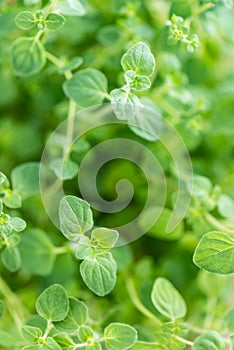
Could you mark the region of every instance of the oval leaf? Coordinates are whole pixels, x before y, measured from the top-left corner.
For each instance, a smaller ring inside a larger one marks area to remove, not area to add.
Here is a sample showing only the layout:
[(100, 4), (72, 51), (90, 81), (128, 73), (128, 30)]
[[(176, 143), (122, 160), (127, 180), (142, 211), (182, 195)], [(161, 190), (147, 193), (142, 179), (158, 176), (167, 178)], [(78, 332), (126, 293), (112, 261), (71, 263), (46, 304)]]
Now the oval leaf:
[(42, 69), (46, 62), (43, 45), (38, 41), (33, 38), (23, 37), (18, 39), (14, 43), (12, 47), (11, 54), (11, 60), (16, 74), (20, 76), (27, 76), (32, 75), (38, 72)]
[(201, 239), (195, 251), (193, 258), (194, 263), (200, 268), (213, 273), (222, 274), (230, 274), (234, 272), (234, 239), (230, 236), (228, 234), (216, 231), (211, 231), (213, 232), (206, 233)]
[(132, 327), (126, 324), (118, 323), (113, 323), (111, 324), (105, 328), (104, 334), (105, 340), (106, 345), (109, 350), (125, 350), (129, 349), (136, 343), (137, 339), (137, 331)]
[(67, 295), (65, 290), (62, 286), (58, 284), (54, 284), (46, 289), (39, 297), (37, 300), (36, 305), (36, 309), (39, 315), (43, 318), (49, 321), (62, 321), (67, 316), (69, 309), (69, 303)]
[(187, 309), (184, 299), (174, 286), (171, 283), (171, 282), (164, 278), (157, 278), (154, 284), (151, 296), (152, 301), (156, 309), (163, 315), (168, 318), (173, 320), (184, 317), (186, 315)]
[(224, 350), (226, 347), (224, 339), (216, 332), (214, 331), (210, 331), (206, 333), (197, 338), (194, 343), (193, 348), (195, 350)]

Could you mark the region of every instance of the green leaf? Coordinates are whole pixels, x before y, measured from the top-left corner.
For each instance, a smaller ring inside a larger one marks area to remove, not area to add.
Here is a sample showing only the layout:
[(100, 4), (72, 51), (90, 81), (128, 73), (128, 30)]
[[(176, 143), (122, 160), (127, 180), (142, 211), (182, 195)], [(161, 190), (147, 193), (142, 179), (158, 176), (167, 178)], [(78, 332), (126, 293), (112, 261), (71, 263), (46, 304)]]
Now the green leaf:
[(195, 251), (193, 258), (194, 263), (200, 268), (210, 272), (224, 275), (234, 273), (234, 239), (230, 236), (228, 234), (216, 231), (212, 231), (205, 234), (201, 239)]
[(54, 31), (58, 30), (59, 29), (65, 24), (66, 20), (64, 16), (55, 13), (52, 13), (48, 14), (45, 20), (45, 24), (47, 29)]
[(117, 323), (113, 323), (111, 324), (105, 328), (104, 333), (105, 341), (106, 345), (109, 350), (126, 350), (132, 348), (132, 346), (136, 343), (137, 339), (137, 331), (132, 327), (126, 324)]
[(223, 217), (228, 219), (232, 221), (234, 221), (234, 202), (231, 197), (225, 194), (224, 194), (220, 196), (218, 200), (217, 207), (219, 212)]
[(23, 347), (22, 350), (42, 350), (43, 349), (42, 345), (28, 345), (30, 346)]
[(184, 317), (186, 315), (187, 309), (184, 299), (174, 286), (166, 279), (161, 277), (156, 279), (153, 287), (151, 297), (153, 304), (158, 311), (163, 315), (168, 318), (173, 320)]
[(58, 10), (61, 13), (68, 16), (83, 16), (86, 14), (86, 10), (84, 5), (84, 1), (78, 0), (62, 0), (59, 5)]
[(224, 350), (226, 347), (224, 339), (215, 331), (210, 331), (202, 335), (196, 339), (193, 346), (193, 350)]
[(136, 75), (144, 75), (149, 76), (153, 74), (155, 67), (155, 60), (148, 46), (143, 42), (139, 42), (131, 47), (123, 56), (121, 62), (124, 71), (126, 71), (130, 70), (134, 71)]
[(16, 74), (20, 76), (27, 76), (32, 75), (38, 72), (42, 69), (46, 62), (43, 45), (38, 41), (33, 38), (23, 37), (16, 40), (13, 45), (11, 51), (11, 58), (12, 64)]
[(36, 309), (39, 315), (45, 319), (49, 321), (62, 321), (67, 315), (69, 311), (69, 303), (67, 295), (65, 290), (62, 286), (58, 284), (54, 284), (49, 287), (41, 294), (37, 300), (36, 305)]
[(0, 174), (0, 185), (3, 185), (6, 181), (7, 183), (7, 178), (1, 171)]
[(143, 75), (135, 75), (135, 72), (133, 71), (126, 71), (124, 75), (126, 81), (129, 85), (131, 89), (131, 90), (142, 91), (149, 89), (151, 85), (151, 81), (150, 80), (147, 76)]
[(26, 197), (34, 195), (39, 191), (39, 163), (34, 162), (30, 162), (28, 163), (22, 164), (14, 168), (11, 174), (12, 186), (14, 190), (18, 192), (21, 196)]
[(91, 242), (95, 244), (98, 249), (110, 249), (114, 247), (118, 240), (119, 235), (117, 231), (105, 228), (97, 228), (93, 230), (91, 236)]
[(74, 70), (81, 66), (83, 63), (83, 58), (78, 56), (76, 57), (71, 58), (71, 59), (68, 64), (67, 64), (63, 67), (58, 70), (60, 74), (64, 74), (65, 72)]
[(0, 217), (2, 215), (3, 209), (3, 204), (1, 200), (0, 202)]
[(63, 332), (75, 332), (80, 326), (85, 324), (87, 322), (88, 316), (88, 310), (85, 304), (82, 302), (74, 298), (70, 297), (69, 300), (70, 309), (68, 314), (64, 320), (63, 321), (54, 323), (55, 328), (60, 331)]
[(43, 231), (35, 228), (36, 229), (28, 229), (23, 235), (19, 247), (22, 259), (22, 268), (27, 271), (34, 275), (41, 276), (46, 276), (50, 274), (53, 270), (56, 257), (55, 248), (48, 237), (49, 235)]
[(7, 193), (6, 197), (4, 197), (4, 203), (7, 207), (12, 208), (12, 209), (21, 207), (22, 203), (21, 201), (21, 197), (17, 192), (8, 190)]
[(104, 99), (107, 94), (107, 79), (103, 73), (95, 69), (87, 68), (88, 69), (81, 70), (74, 74), (71, 79), (65, 81), (63, 85), (63, 89), (67, 97), (71, 99), (76, 102), (79, 106), (84, 107), (88, 107), (102, 103)]
[(64, 160), (62, 159), (64, 158), (55, 158), (51, 163), (50, 167), (55, 173), (58, 178), (63, 180), (67, 180), (72, 179), (77, 175), (79, 168), (77, 164), (75, 162), (68, 158)]
[(74, 344), (73, 340), (66, 334), (62, 333), (58, 334), (56, 334), (53, 338), (59, 345), (63, 350), (67, 350), (70, 346), (71, 347), (71, 349)]
[(19, 235), (17, 234), (11, 234), (8, 239), (8, 242), (10, 246), (16, 246), (20, 243), (20, 239), (21, 240)]
[(80, 266), (81, 275), (85, 283), (89, 288), (91, 290), (96, 294), (100, 296), (104, 296), (110, 293), (114, 287), (116, 282), (116, 272), (117, 268), (116, 263), (111, 254), (112, 253), (103, 253), (98, 255), (93, 258), (88, 258), (83, 261)]
[(16, 16), (15, 20), (17, 27), (23, 30), (29, 30), (34, 27), (35, 23), (34, 15), (31, 12), (27, 11), (22, 11)]
[(59, 213), (60, 227), (61, 231), (67, 239), (72, 240), (77, 240), (81, 235), (89, 230), (93, 227), (93, 217), (91, 209), (89, 204), (85, 201), (81, 199), (74, 196), (66, 196), (61, 199), (59, 207)]
[(4, 316), (5, 310), (5, 305), (3, 301), (1, 299), (0, 302), (0, 319)]
[(9, 246), (4, 248), (1, 255), (1, 259), (3, 264), (9, 271), (14, 272), (15, 272), (20, 268), (21, 264), (21, 259), (20, 254), (18, 248), (13, 246)]
[(143, 106), (137, 96), (121, 88), (119, 89), (115, 89), (111, 91), (110, 95), (112, 107), (115, 114), (118, 119), (122, 120), (126, 120), (134, 117), (141, 110)]
[(163, 350), (162, 346), (158, 345), (160, 344), (156, 345), (155, 343), (150, 343), (142, 341), (138, 341), (140, 342), (136, 342), (134, 346), (130, 349), (133, 350)]
[(12, 218), (10, 218), (9, 222), (12, 227), (15, 231), (19, 232), (23, 231), (26, 227), (26, 223), (23, 219), (16, 217)]
[(32, 343), (37, 342), (38, 339), (42, 336), (42, 332), (39, 328), (26, 325), (25, 324), (22, 328), (22, 335), (25, 340)]
[(76, 258), (82, 260), (91, 256), (93, 249), (92, 251), (90, 240), (87, 236), (81, 236), (79, 239), (77, 246), (76, 248), (75, 246), (75, 254)]
[(57, 343), (52, 337), (48, 337), (46, 340), (46, 344), (42, 346), (42, 349), (47, 350), (61, 350), (61, 348)]
[(85, 325), (83, 325), (79, 328), (78, 332), (78, 336), (81, 342), (85, 342), (84, 343), (88, 341), (89, 340), (94, 338), (94, 334), (93, 330), (89, 327)]

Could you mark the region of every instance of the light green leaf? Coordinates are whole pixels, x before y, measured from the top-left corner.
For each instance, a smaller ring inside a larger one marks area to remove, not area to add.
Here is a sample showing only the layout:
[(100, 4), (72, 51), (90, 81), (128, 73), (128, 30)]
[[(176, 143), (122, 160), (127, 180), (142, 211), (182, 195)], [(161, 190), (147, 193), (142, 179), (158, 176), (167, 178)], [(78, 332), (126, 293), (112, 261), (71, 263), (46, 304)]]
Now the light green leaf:
[(78, 331), (78, 336), (81, 342), (87, 342), (89, 340), (94, 338), (94, 334), (93, 330), (89, 327), (85, 325), (84, 325), (80, 326), (80, 327)]
[(132, 348), (132, 346), (136, 343), (137, 339), (137, 331), (132, 327), (126, 324), (117, 323), (113, 323), (111, 324), (105, 328), (104, 333), (105, 341), (106, 345), (109, 350), (126, 350)]
[(59, 333), (61, 334), (56, 334), (53, 338), (60, 346), (63, 350), (67, 350), (70, 346), (72, 349), (72, 345), (74, 345), (74, 343), (72, 339), (66, 334), (64, 333)]
[(154, 305), (157, 310), (163, 315), (168, 318), (173, 320), (184, 317), (186, 315), (187, 309), (185, 302), (183, 298), (176, 288), (171, 284), (171, 282), (164, 278), (161, 277), (156, 279), (152, 291), (151, 298)]
[(14, 218), (10, 218), (9, 222), (12, 227), (15, 231), (19, 232), (23, 231), (26, 227), (26, 223), (23, 219), (16, 217), (12, 217)]
[(137, 96), (121, 88), (120, 89), (116, 89), (112, 90), (110, 94), (112, 107), (115, 114), (118, 119), (122, 120), (126, 120), (131, 118), (135, 116), (141, 110), (143, 106)]
[(21, 264), (21, 259), (18, 248), (13, 246), (9, 246), (4, 248), (1, 255), (1, 259), (3, 264), (9, 271), (14, 272), (15, 272), (20, 268)]
[(110, 249), (114, 247), (118, 240), (119, 235), (117, 231), (105, 228), (97, 228), (93, 230), (91, 236), (91, 242), (95, 244), (98, 249)]
[(200, 268), (210, 272), (224, 275), (234, 273), (234, 239), (230, 236), (228, 234), (216, 231), (212, 231), (205, 234), (201, 239), (195, 251), (193, 258), (194, 263)]
[(72, 240), (77, 240), (81, 235), (89, 230), (93, 227), (93, 218), (91, 209), (89, 204), (85, 201), (81, 199), (74, 196), (64, 196), (60, 202), (59, 209), (59, 213), (60, 227), (61, 231), (67, 239)]
[(34, 15), (31, 12), (27, 11), (22, 11), (16, 16), (15, 20), (17, 27), (23, 30), (29, 30), (34, 27), (35, 23)]
[(77, 331), (78, 328), (86, 323), (88, 318), (88, 310), (85, 304), (82, 302), (74, 298), (70, 297), (69, 300), (70, 309), (68, 314), (64, 320), (63, 321), (54, 323), (55, 328), (60, 331), (65, 332), (73, 332)]
[(28, 229), (22, 236), (19, 248), (21, 254), (22, 260), (22, 268), (27, 271), (34, 275), (41, 276), (47, 276), (52, 272), (54, 265), (56, 257), (55, 248), (49, 239), (49, 235), (43, 231), (35, 228), (36, 229)]
[(153, 74), (155, 67), (155, 60), (148, 46), (143, 42), (139, 42), (131, 47), (123, 56), (121, 62), (124, 71), (126, 71), (130, 70), (134, 71), (136, 75), (144, 75), (149, 76)]
[(28, 345), (30, 346), (26, 346), (21, 349), (23, 350), (42, 350), (42, 348), (43, 350), (42, 345)]
[(93, 251), (91, 247), (90, 240), (87, 236), (81, 236), (78, 241), (77, 246), (75, 249), (75, 254), (76, 258), (82, 260), (91, 256), (92, 252)]
[(14, 233), (10, 235), (8, 239), (8, 242), (10, 246), (16, 246), (20, 243), (20, 239), (21, 240), (19, 235), (18, 234), (14, 234)]
[(58, 10), (61, 13), (68, 16), (83, 16), (86, 14), (86, 10), (84, 5), (84, 1), (78, 0), (62, 0), (59, 5)]
[(49, 13), (45, 20), (46, 28), (53, 31), (60, 29), (64, 24), (66, 21), (65, 17), (61, 15), (54, 13)]
[(224, 339), (215, 331), (210, 331), (202, 335), (196, 339), (193, 346), (193, 350), (224, 350), (226, 347)]
[(117, 268), (116, 263), (111, 254), (112, 253), (102, 253), (93, 258), (87, 258), (81, 263), (80, 268), (81, 275), (85, 283), (89, 288), (91, 290), (96, 294), (100, 296), (104, 296), (110, 293), (114, 287), (116, 282), (116, 272)]
[(83, 62), (83, 58), (78, 56), (76, 57), (71, 58), (71, 59), (68, 64), (67, 63), (64, 67), (60, 68), (59, 67), (59, 72), (60, 74), (64, 74), (67, 71), (71, 71), (76, 69), (80, 66), (81, 66)]
[(88, 107), (102, 103), (104, 99), (107, 94), (107, 79), (103, 73), (95, 69), (88, 68), (79, 71), (73, 75), (73, 77), (69, 80), (65, 81), (63, 85), (63, 89), (67, 97), (71, 99), (76, 102), (79, 106), (84, 107)]
[(39, 315), (45, 319), (49, 321), (62, 321), (67, 315), (69, 311), (69, 303), (67, 295), (65, 290), (62, 286), (58, 284), (54, 284), (49, 287), (41, 294), (37, 300), (36, 305), (36, 309)]
[(135, 72), (133, 71), (126, 71), (124, 75), (126, 81), (129, 86), (130, 86), (131, 90), (142, 91), (149, 89), (151, 85), (151, 81), (150, 80), (147, 76), (143, 75), (135, 75)]
[(234, 221), (234, 203), (233, 199), (229, 196), (225, 194), (224, 194), (219, 197), (217, 205), (219, 213), (225, 218), (230, 219), (228, 220)]
[(159, 344), (157, 345), (154, 343), (150, 343), (142, 341), (138, 341), (140, 342), (136, 342), (134, 346), (130, 349), (133, 350), (162, 350), (163, 348)]
[(14, 190), (18, 192), (21, 196), (26, 197), (31, 196), (35, 194), (39, 191), (39, 163), (34, 162), (30, 162), (28, 163), (22, 164), (14, 168), (11, 174), (12, 185)]
[(37, 342), (38, 339), (42, 336), (42, 332), (39, 328), (26, 325), (25, 324), (22, 328), (22, 335), (24, 339), (28, 342), (33, 342), (31, 343)]
[(21, 197), (17, 192), (8, 190), (6, 193), (7, 193), (6, 197), (4, 197), (4, 203), (7, 207), (12, 208), (12, 209), (21, 207), (22, 204)]
[(64, 160), (62, 159), (64, 158), (55, 158), (51, 163), (50, 167), (55, 173), (58, 178), (63, 180), (67, 180), (72, 179), (77, 175), (79, 168), (77, 164), (75, 162), (68, 158)]
[(46, 344), (42, 346), (42, 349), (45, 350), (62, 350), (60, 346), (57, 343), (52, 337), (48, 337), (46, 340)]
[(4, 331), (0, 330), (0, 346), (2, 346), (4, 348), (8, 348), (12, 349), (13, 348), (15, 344), (14, 345), (14, 340), (10, 334)]
[(1, 299), (0, 302), (0, 319), (4, 316), (5, 310), (5, 305), (3, 301)]
[(3, 185), (5, 181), (6, 182), (7, 182), (7, 178), (1, 171), (0, 173), (0, 185)]
[(0, 203), (0, 217), (3, 211), (3, 204), (1, 200)]
[(46, 62), (43, 45), (38, 41), (33, 38), (25, 37), (21, 37), (15, 41), (12, 47), (11, 52), (11, 58), (12, 64), (16, 74), (20, 76), (27, 76), (32, 75), (38, 72), (42, 69)]
[(225, 315), (224, 319), (224, 323), (225, 329), (227, 329), (229, 332), (234, 333), (234, 306), (233, 309), (232, 307), (230, 311), (229, 309), (229, 312)]

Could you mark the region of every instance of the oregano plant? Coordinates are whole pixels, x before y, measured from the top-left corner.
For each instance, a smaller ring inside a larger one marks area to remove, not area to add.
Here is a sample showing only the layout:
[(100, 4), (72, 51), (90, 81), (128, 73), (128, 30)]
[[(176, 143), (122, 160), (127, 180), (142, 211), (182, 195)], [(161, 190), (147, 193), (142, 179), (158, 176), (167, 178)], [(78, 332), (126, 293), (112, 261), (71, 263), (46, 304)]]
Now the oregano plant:
[(194, 1), (113, 0), (109, 2), (90, 0), (28, 0), (14, 1), (0, 0), (0, 47), (1, 51), (0, 100), (0, 327), (0, 349), (7, 350), (225, 350), (234, 350), (234, 316), (233, 293), (234, 254), (233, 119), (233, 41), (233, 2), (228, 0)]

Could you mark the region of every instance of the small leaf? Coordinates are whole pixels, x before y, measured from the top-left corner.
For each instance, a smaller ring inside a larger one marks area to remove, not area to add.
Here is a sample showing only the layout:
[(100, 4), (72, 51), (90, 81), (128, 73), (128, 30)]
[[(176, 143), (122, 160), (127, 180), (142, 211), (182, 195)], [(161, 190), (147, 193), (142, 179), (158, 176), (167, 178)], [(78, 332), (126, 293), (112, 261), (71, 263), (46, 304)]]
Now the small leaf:
[(234, 202), (231, 197), (225, 194), (224, 194), (219, 197), (217, 205), (219, 213), (225, 218), (230, 219), (228, 220), (234, 221)]
[(55, 173), (58, 178), (63, 180), (67, 180), (72, 179), (77, 175), (79, 168), (77, 164), (75, 162), (68, 158), (64, 160), (63, 158), (55, 158), (51, 163), (50, 167)]
[(200, 268), (210, 272), (224, 275), (234, 273), (234, 239), (230, 236), (228, 234), (216, 231), (212, 231), (205, 234), (201, 239), (195, 251), (193, 258), (194, 263)]
[(93, 258), (87, 258), (81, 263), (80, 268), (81, 275), (85, 283), (89, 288), (91, 290), (96, 294), (100, 296), (104, 296), (110, 293), (114, 287), (116, 282), (116, 272), (117, 268), (116, 263), (111, 254), (112, 253), (102, 253)]
[(79, 328), (78, 332), (78, 336), (81, 342), (87, 342), (89, 340), (94, 338), (94, 334), (93, 330), (89, 327), (85, 325), (83, 325)]
[(66, 21), (65, 17), (61, 15), (54, 13), (49, 13), (45, 20), (46, 28), (53, 31), (60, 29), (64, 24)]
[(149, 76), (153, 74), (155, 67), (155, 60), (148, 46), (143, 42), (139, 42), (131, 47), (123, 56), (121, 62), (121, 64), (125, 72), (126, 71), (131, 70), (135, 72), (136, 75), (144, 75)]
[(4, 316), (5, 310), (5, 305), (3, 301), (1, 299), (0, 302), (0, 319)]
[(55, 248), (48, 237), (49, 235), (43, 231), (35, 228), (36, 229), (28, 229), (23, 235), (19, 247), (22, 259), (22, 268), (30, 273), (34, 275), (41, 276), (46, 276), (50, 274), (53, 270), (56, 257)]
[(21, 240), (19, 235), (17, 234), (11, 234), (8, 239), (8, 242), (10, 246), (16, 246), (20, 243), (20, 239)]
[(150, 80), (147, 76), (143, 75), (135, 75), (134, 71), (126, 71), (124, 75), (126, 81), (129, 85), (131, 89), (131, 90), (142, 91), (149, 89), (151, 85), (151, 81)]
[(75, 332), (80, 326), (85, 324), (87, 322), (88, 314), (88, 310), (85, 304), (82, 302), (74, 298), (70, 297), (69, 300), (70, 309), (68, 314), (64, 320), (60, 322), (56, 322), (54, 325), (56, 329), (62, 332)]
[(14, 168), (11, 174), (12, 185), (14, 190), (24, 197), (32, 196), (32, 195), (36, 194), (39, 190), (39, 163), (30, 162), (28, 163), (22, 164)]
[(22, 11), (16, 16), (15, 20), (17, 27), (23, 30), (29, 30), (34, 27), (35, 23), (35, 21), (34, 17), (32, 13), (28, 11)]
[(42, 69), (46, 62), (43, 45), (38, 41), (33, 38), (23, 37), (16, 40), (13, 45), (11, 51), (11, 58), (12, 64), (16, 74), (20, 76), (27, 76), (32, 75), (38, 72)]
[(56, 334), (53, 338), (59, 345), (63, 350), (66, 350), (71, 347), (71, 349), (74, 344), (73, 340), (66, 334), (62, 333), (59, 334)]
[(107, 79), (103, 73), (95, 69), (88, 68), (79, 71), (73, 75), (71, 79), (66, 81), (63, 85), (64, 93), (65, 91), (66, 96), (76, 102), (79, 106), (84, 107), (88, 107), (102, 103), (107, 93)]
[(117, 323), (113, 323), (111, 324), (105, 328), (104, 333), (105, 341), (106, 345), (109, 350), (126, 350), (132, 348), (132, 346), (136, 343), (137, 339), (137, 331), (132, 327), (126, 324)]
[(151, 298), (154, 305), (157, 310), (163, 315), (168, 318), (173, 320), (184, 317), (186, 315), (187, 309), (184, 299), (174, 286), (166, 279), (161, 277), (156, 279), (152, 291)]
[(15, 272), (20, 268), (21, 264), (21, 259), (18, 248), (13, 246), (9, 246), (4, 248), (1, 255), (1, 259), (3, 264), (9, 271), (14, 272)]
[(93, 230), (91, 236), (91, 242), (95, 244), (98, 249), (110, 249), (114, 247), (118, 240), (119, 235), (117, 231), (105, 228), (97, 228)]
[(58, 10), (61, 13), (68, 16), (83, 16), (86, 14), (86, 10), (84, 5), (84, 1), (78, 0), (62, 0), (59, 5)]
[(15, 231), (19, 232), (23, 231), (26, 227), (26, 223), (23, 219), (16, 217), (12, 218), (10, 218), (9, 222), (12, 227)]
[(81, 199), (74, 196), (64, 196), (60, 202), (59, 208), (59, 212), (60, 228), (65, 237), (70, 240), (77, 240), (80, 236), (82, 234), (86, 232), (93, 227), (93, 218), (91, 209), (89, 204), (85, 201)]
[(226, 347), (224, 339), (215, 331), (210, 331), (202, 335), (196, 339), (193, 346), (193, 350), (225, 350)]
[(3, 185), (5, 181), (6, 182), (7, 182), (7, 178), (1, 171), (0, 173), (0, 185)]
[(131, 118), (135, 116), (141, 110), (143, 106), (137, 96), (123, 89), (113, 89), (110, 94), (112, 107), (115, 114), (118, 119), (122, 120), (126, 120)]
[(39, 315), (45, 319), (49, 321), (62, 321), (67, 315), (69, 311), (69, 303), (67, 295), (65, 290), (62, 286), (58, 284), (54, 284), (49, 287), (41, 294), (37, 300), (36, 305), (36, 309)]
[(12, 208), (12, 209), (21, 207), (22, 203), (21, 201), (21, 197), (17, 192), (13, 191), (8, 191), (7, 195), (4, 199), (4, 203), (7, 207)]
[(52, 337), (48, 337), (46, 340), (46, 344), (42, 346), (42, 349), (47, 350), (62, 350), (60, 346), (57, 343)]
[(82, 65), (83, 63), (83, 58), (78, 56), (79, 57), (75, 57), (71, 58), (71, 59), (68, 64), (67, 64), (63, 67), (58, 70), (60, 74), (64, 74), (67, 71), (71, 71), (76, 69)]
[(87, 236), (81, 236), (79, 239), (77, 246), (75, 249), (75, 254), (76, 258), (82, 260), (91, 256), (92, 252), (93, 251), (91, 247), (90, 240)]
[(38, 339), (42, 336), (42, 332), (39, 328), (26, 325), (25, 324), (22, 328), (22, 335), (24, 339), (28, 342), (33, 342), (31, 343), (37, 342)]
[(0, 346), (4, 347), (3, 348), (7, 347), (5, 348), (10, 348), (10, 349), (14, 348), (15, 344), (15, 341), (10, 334), (4, 331), (0, 330)]

